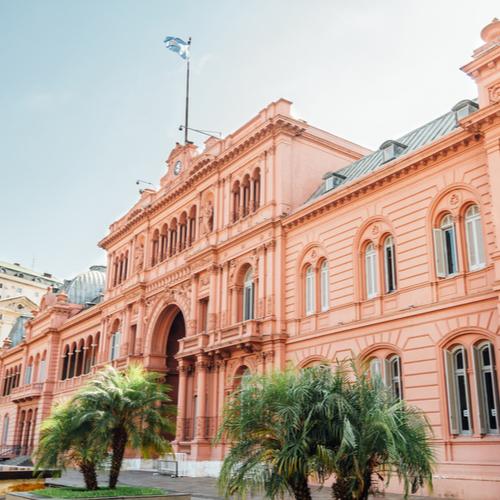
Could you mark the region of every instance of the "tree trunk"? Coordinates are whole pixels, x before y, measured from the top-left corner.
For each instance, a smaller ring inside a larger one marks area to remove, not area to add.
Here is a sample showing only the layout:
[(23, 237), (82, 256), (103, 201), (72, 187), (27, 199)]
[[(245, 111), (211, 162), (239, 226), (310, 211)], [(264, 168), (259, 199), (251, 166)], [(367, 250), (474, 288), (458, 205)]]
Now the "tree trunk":
[(296, 500), (311, 500), (310, 487), (309, 489), (307, 478), (302, 476), (296, 478), (291, 485)]
[(332, 495), (335, 500), (352, 500), (352, 496), (351, 489), (349, 482), (344, 477), (337, 475), (336, 480), (332, 485)]
[(79, 466), (80, 470), (83, 475), (86, 489), (93, 491), (98, 489), (98, 485), (95, 464), (91, 462), (86, 461), (82, 461)]
[(112, 453), (111, 466), (109, 476), (109, 488), (113, 490), (116, 486), (121, 468), (128, 437), (126, 430), (120, 427), (113, 430), (112, 443)]
[(362, 490), (360, 493), (359, 500), (368, 500), (368, 498), (370, 491), (372, 480), (372, 471), (371, 467), (365, 471), (364, 478), (364, 482)]

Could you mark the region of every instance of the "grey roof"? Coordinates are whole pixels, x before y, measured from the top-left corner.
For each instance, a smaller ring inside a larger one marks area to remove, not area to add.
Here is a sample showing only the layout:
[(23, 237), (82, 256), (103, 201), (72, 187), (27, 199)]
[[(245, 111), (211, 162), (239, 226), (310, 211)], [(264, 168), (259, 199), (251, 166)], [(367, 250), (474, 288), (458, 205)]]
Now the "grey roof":
[(93, 305), (101, 301), (105, 286), (106, 274), (106, 266), (93, 266), (87, 271), (79, 274), (71, 280), (66, 282), (63, 288), (68, 295), (68, 302), (83, 305)]
[[(397, 142), (407, 146), (401, 154), (401, 157), (433, 142), (456, 129), (458, 126), (455, 114), (453, 110), (445, 114), (418, 128), (400, 137)], [(346, 178), (327, 192), (332, 191), (339, 186), (361, 177), (374, 171), (379, 168), (384, 164), (383, 153), (382, 148), (336, 171), (335, 174), (340, 174)], [(326, 193), (325, 183), (324, 180), (318, 188), (306, 202), (310, 202)], [(469, 102), (468, 103), (475, 101), (462, 101), (458, 104)]]
[(11, 263), (0, 261), (0, 272), (7, 275), (13, 276), (24, 279), (30, 281), (37, 282), (46, 285), (60, 285), (61, 281), (56, 278), (48, 273), (40, 273), (22, 266), (16, 263)]
[(20, 343), (25, 335), (25, 324), (28, 320), (32, 318), (32, 316), (24, 315), (20, 315), (16, 320), (9, 333), (9, 337), (11, 341), (11, 347), (14, 347)]

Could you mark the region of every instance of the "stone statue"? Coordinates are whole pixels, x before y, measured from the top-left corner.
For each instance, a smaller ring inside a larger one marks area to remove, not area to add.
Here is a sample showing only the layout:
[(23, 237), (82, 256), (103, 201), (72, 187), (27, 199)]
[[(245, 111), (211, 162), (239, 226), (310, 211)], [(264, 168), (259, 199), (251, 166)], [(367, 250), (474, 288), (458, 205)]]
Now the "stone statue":
[(205, 233), (209, 233), (213, 230), (213, 226), (214, 212), (213, 205), (211, 200), (208, 200), (203, 210), (203, 221), (204, 229)]

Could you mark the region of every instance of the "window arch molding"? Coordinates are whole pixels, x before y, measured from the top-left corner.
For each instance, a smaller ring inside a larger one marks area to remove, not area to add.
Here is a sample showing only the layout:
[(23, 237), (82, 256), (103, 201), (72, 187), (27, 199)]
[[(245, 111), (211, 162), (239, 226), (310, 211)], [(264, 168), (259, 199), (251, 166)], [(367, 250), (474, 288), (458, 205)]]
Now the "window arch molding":
[(328, 366), (332, 365), (332, 361), (323, 356), (319, 355), (311, 355), (299, 361), (297, 365), (297, 369), (301, 370), (307, 368), (320, 365), (328, 365)]
[[(493, 353), (494, 368), (492, 372), (495, 376), (493, 384), (494, 388), (495, 409), (497, 414), (500, 407), (498, 400), (498, 358), (496, 344), (496, 335), (488, 330), (478, 327), (465, 327), (448, 332), (437, 345), (440, 351), (438, 358), (438, 366), (444, 386), (444, 396), (441, 403), (441, 411), (445, 419), (444, 423), (449, 436), (486, 434), (498, 435), (500, 431), (500, 421), (496, 420), (496, 428), (492, 428), (488, 421), (487, 396), (483, 386), (482, 371), (477, 358), (477, 349), (487, 344), (491, 345)], [(457, 371), (453, 356), (461, 347), (465, 355), (465, 365), (463, 373), (458, 374), (465, 376), (465, 396), (460, 397), (459, 388), (457, 384)], [(464, 428), (461, 419), (464, 407), (468, 413), (468, 428)]]
[[(321, 267), (324, 262), (327, 262), (329, 275), (330, 274), (332, 265), (328, 258), (325, 250), (321, 244), (317, 242), (312, 242), (303, 249), (297, 261), (296, 275), (297, 279), (296, 284), (296, 290), (300, 291), (297, 295), (296, 293), (298, 310), (301, 311), (301, 315), (305, 316), (317, 313), (322, 312), (321, 303)], [(306, 275), (308, 268), (312, 268), (314, 278), (313, 281), (314, 312), (306, 315)]]
[[(371, 243), (375, 246), (376, 256), (376, 276), (378, 288), (377, 296), (385, 293), (385, 284), (383, 258), (383, 245), (385, 240), (388, 236), (392, 236), (394, 244), (396, 250), (395, 257), (397, 256), (397, 237), (391, 222), (387, 217), (381, 216), (373, 216), (368, 219), (361, 225), (356, 234), (353, 241), (353, 258), (355, 278), (354, 280), (355, 292), (355, 297), (359, 300), (367, 300), (365, 254), (366, 247)], [(397, 264), (395, 268), (397, 273)]]
[(460, 273), (470, 271), (468, 260), (465, 220), (465, 212), (473, 205), (478, 205), (481, 216), (481, 225), (483, 242), (485, 251), (485, 261), (487, 260), (486, 249), (487, 245), (486, 230), (488, 221), (484, 219), (482, 207), (481, 196), (474, 188), (467, 184), (461, 183), (455, 183), (448, 186), (436, 195), (432, 201), (427, 212), (427, 244), (429, 251), (429, 257), (432, 263), (431, 268), (433, 276), (437, 279), (444, 276), (440, 276), (442, 273), (438, 266), (436, 255), (436, 243), (434, 233), (445, 214), (450, 214), (455, 224), (455, 230), (458, 272)]

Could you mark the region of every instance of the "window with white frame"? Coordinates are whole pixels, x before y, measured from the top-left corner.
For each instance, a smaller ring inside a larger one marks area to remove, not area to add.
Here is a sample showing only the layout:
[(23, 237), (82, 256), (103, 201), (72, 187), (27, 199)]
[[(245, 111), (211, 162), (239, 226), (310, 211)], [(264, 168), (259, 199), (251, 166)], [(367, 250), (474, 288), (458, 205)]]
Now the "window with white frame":
[(321, 264), (320, 273), (320, 281), (321, 287), (320, 291), (321, 307), (321, 311), (327, 311), (329, 307), (329, 272), (328, 263), (325, 259)]
[(372, 298), (376, 296), (378, 292), (377, 277), (377, 259), (375, 247), (373, 243), (369, 243), (366, 248), (365, 253), (365, 268), (366, 290), (366, 294), (368, 299)]
[(392, 236), (388, 236), (384, 241), (383, 249), (384, 251), (384, 266), (385, 288), (385, 293), (393, 293), (396, 289), (396, 276), (395, 253), (395, 249), (394, 240)]
[(479, 416), (480, 430), (481, 434), (495, 434), (499, 433), (499, 417), (498, 413), (499, 405), (499, 400), (495, 364), (494, 350), (491, 342), (484, 342), (474, 347), (474, 367), (479, 408)]
[(254, 319), (254, 291), (253, 272), (252, 268), (249, 268), (246, 273), (244, 278), (243, 295), (243, 320), (245, 321)]
[(436, 271), (438, 277), (445, 277), (453, 275), (458, 272), (458, 266), (455, 225), (451, 215), (447, 214), (442, 219), (438, 228), (433, 229), (435, 252)]
[(478, 205), (472, 205), (467, 210), (465, 214), (465, 228), (469, 271), (479, 270), (485, 266), (485, 261), (483, 235), (480, 212)]
[(315, 279), (313, 266), (309, 265), (306, 269), (305, 276), (305, 311), (306, 315), (310, 315), (314, 314), (315, 310)]
[(394, 396), (402, 400), (403, 396), (401, 377), (401, 358), (397, 355), (393, 355), (387, 359), (386, 366), (386, 378), (387, 384), (390, 388)]
[(467, 356), (465, 348), (460, 345), (451, 350), (446, 350), (444, 354), (445, 358), (446, 376), (446, 380), (448, 396), (448, 405), (450, 425), (450, 430), (452, 434), (471, 434), (472, 430), (470, 405), (469, 384), (467, 372)]
[(111, 361), (117, 359), (119, 356), (120, 347), (121, 333), (118, 331), (111, 335), (110, 342), (110, 359)]

